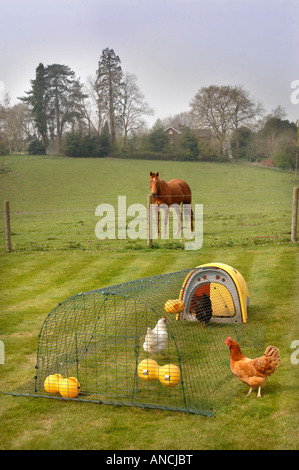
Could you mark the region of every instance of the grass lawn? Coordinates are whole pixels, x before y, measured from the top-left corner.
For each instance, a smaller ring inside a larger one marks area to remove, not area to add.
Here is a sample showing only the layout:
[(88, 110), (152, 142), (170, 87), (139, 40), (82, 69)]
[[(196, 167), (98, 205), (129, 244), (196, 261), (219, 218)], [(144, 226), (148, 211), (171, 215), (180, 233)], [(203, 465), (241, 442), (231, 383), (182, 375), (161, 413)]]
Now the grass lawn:
[[(37, 398), (14, 397), (0, 393), (0, 450), (21, 449), (189, 450), (206, 449), (298, 449), (298, 372), (299, 364), (291, 363), (292, 342), (299, 339), (298, 309), (299, 299), (299, 267), (298, 244), (291, 244), (284, 236), (265, 242), (261, 239), (258, 244), (245, 239), (247, 228), (236, 223), (237, 237), (232, 238), (225, 228), (221, 231), (221, 241), (206, 243), (199, 251), (187, 251), (173, 244), (157, 244), (156, 249), (148, 249), (143, 242), (134, 249), (121, 240), (109, 240), (104, 244), (87, 250), (86, 239), (73, 231), (75, 207), (93, 211), (97, 204), (115, 200), (115, 194), (132, 195), (132, 201), (141, 202), (148, 192), (148, 171), (160, 171), (166, 180), (179, 175), (196, 187), (196, 180), (200, 182), (196, 197), (199, 202), (210, 203), (212, 221), (206, 229), (217, 232), (217, 218), (222, 202), (228, 216), (236, 222), (236, 212), (254, 220), (254, 214), (292, 200), (293, 175), (283, 172), (233, 165), (128, 161), (90, 160), (8, 157), (7, 173), (1, 175), (1, 200), (9, 199), (14, 212), (29, 204), (44, 211), (52, 202), (66, 217), (65, 204), (69, 205), (73, 242), (81, 243), (81, 247), (61, 249), (59, 228), (54, 222), (62, 220), (52, 213), (47, 220), (54, 220), (53, 236), (57, 238), (57, 247), (41, 235), (37, 246), (32, 246), (28, 235), (33, 214), (18, 226), (24, 229), (24, 241), (21, 235), (12, 235), (14, 253), (0, 255), (1, 298), (0, 303), (0, 339), (5, 345), (5, 364), (0, 364), (0, 391), (12, 391), (34, 376), (38, 335), (45, 317), (60, 302), (77, 293), (153, 275), (176, 271), (212, 261), (227, 263), (240, 271), (246, 279), (250, 294), (248, 326), (255, 325), (263, 329), (264, 346), (274, 343), (280, 350), (282, 362), (279, 368), (264, 387), (262, 400), (256, 400), (256, 393), (246, 396), (247, 386), (214, 418), (169, 411), (152, 410)], [(282, 219), (279, 223), (273, 211), (273, 225), (287, 231), (290, 225), (288, 212), (281, 211)], [(39, 234), (42, 220), (38, 220), (33, 235)], [(95, 225), (93, 212), (91, 227)], [(129, 193), (124, 190), (128, 187), (133, 190)]]
[(251, 295), (251, 305), (249, 311), (249, 323), (254, 322), (263, 326), (264, 344), (275, 344), (281, 350), (282, 364), (264, 388), (262, 400), (257, 400), (254, 395), (246, 396), (247, 387), (233, 400), (226, 409), (214, 418), (173, 412), (60, 401), (10, 396), (1, 394), (0, 408), (1, 412), (0, 447), (6, 449), (187, 449), (298, 449), (298, 366), (290, 362), (292, 341), (299, 338), (297, 315), (298, 301), (298, 258), (295, 247), (279, 245), (275, 247), (255, 247), (242, 250), (235, 248), (205, 250), (201, 253), (179, 252), (169, 250), (144, 253), (141, 261), (139, 253), (87, 253), (79, 252), (2, 255), (1, 260), (2, 298), (1, 303), (1, 338), (5, 345), (5, 365), (1, 365), (1, 390), (11, 391), (34, 376), (38, 335), (44, 318), (58, 302), (78, 292), (158, 273), (175, 271), (184, 267), (219, 259), (239, 268), (246, 278)]

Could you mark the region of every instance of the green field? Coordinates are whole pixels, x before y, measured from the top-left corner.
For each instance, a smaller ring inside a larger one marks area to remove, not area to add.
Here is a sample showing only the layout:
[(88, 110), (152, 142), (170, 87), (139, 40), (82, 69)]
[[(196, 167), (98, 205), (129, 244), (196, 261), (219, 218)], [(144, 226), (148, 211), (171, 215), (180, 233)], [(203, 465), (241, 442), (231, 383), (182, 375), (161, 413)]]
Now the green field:
[[(204, 219), (204, 247), (232, 246), (237, 245), (250, 246), (258, 244), (284, 242), (290, 240), (292, 200), (294, 176), (285, 172), (241, 165), (191, 162), (150, 162), (135, 160), (93, 159), (74, 159), (66, 158), (13, 156), (6, 159), (5, 173), (0, 174), (1, 180), (1, 200), (10, 200), (12, 243), (14, 251), (35, 251), (73, 248), (86, 250), (121, 249), (146, 249), (146, 241), (129, 239), (111, 242), (107, 240), (99, 241), (95, 235), (95, 227), (100, 218), (95, 215), (96, 207), (101, 204), (109, 204), (115, 209), (116, 225), (116, 239), (120, 225), (118, 218), (118, 196), (125, 196), (127, 207), (138, 202), (146, 207), (147, 195), (149, 191), (149, 171), (160, 171), (160, 177), (167, 181), (178, 176), (186, 180), (192, 188), (193, 204), (202, 204)], [(169, 240), (154, 242), (155, 247), (167, 246), (183, 248), (184, 244), (178, 239), (173, 240), (171, 235)], [(5, 251), (4, 239), (3, 216), (1, 216), (0, 235), (0, 250)], [(127, 223), (133, 218), (128, 216)], [(169, 232), (172, 236), (172, 225)], [(3, 201), (0, 208), (3, 211)]]
[[(248, 325), (263, 329), (264, 346), (274, 344), (281, 350), (282, 365), (264, 387), (262, 400), (257, 400), (254, 393), (246, 397), (247, 386), (241, 386), (240, 393), (214, 418), (175, 412), (21, 397), (0, 394), (0, 446), (1, 450), (18, 449), (86, 449), (127, 450), (266, 449), (298, 449), (298, 364), (291, 362), (292, 342), (299, 339), (298, 313), (299, 293), (299, 267), (298, 244), (290, 243), (291, 210), (294, 175), (290, 173), (233, 164), (131, 161), (8, 156), (5, 171), (0, 176), (2, 206), (4, 200), (10, 200), (13, 253), (6, 255), (3, 218), (1, 222), (1, 262), (0, 339), (5, 345), (5, 364), (0, 364), (0, 391), (12, 391), (34, 376), (38, 335), (45, 317), (60, 302), (77, 293), (154, 275), (176, 271), (212, 261), (224, 262), (237, 268), (246, 279), (251, 297)], [(148, 248), (145, 240), (108, 240), (101, 242), (94, 237), (96, 205), (103, 203), (116, 204), (118, 195), (125, 195), (129, 204), (147, 202), (149, 171), (157, 171), (167, 180), (176, 177), (187, 179), (193, 191), (194, 203), (204, 203), (204, 242), (201, 250), (185, 251), (183, 241), (155, 241), (153, 249)]]

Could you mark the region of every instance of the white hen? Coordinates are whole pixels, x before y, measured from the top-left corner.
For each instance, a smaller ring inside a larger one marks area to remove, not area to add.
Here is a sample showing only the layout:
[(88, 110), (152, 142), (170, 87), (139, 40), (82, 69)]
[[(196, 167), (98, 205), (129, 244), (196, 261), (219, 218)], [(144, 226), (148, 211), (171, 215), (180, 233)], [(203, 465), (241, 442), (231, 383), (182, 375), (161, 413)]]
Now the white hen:
[(147, 332), (143, 346), (144, 351), (151, 355), (155, 353), (163, 353), (165, 349), (168, 337), (166, 326), (166, 318), (165, 316), (159, 320), (156, 325), (154, 329), (147, 328)]

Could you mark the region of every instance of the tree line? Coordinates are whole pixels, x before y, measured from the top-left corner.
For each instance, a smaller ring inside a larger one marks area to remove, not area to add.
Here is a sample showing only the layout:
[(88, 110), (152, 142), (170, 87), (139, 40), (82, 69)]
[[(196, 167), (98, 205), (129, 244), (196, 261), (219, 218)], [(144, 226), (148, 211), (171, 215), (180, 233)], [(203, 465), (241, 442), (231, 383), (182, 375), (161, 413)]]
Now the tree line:
[[(158, 119), (151, 128), (147, 128), (146, 119), (155, 113), (147, 102), (137, 83), (137, 78), (134, 74), (123, 72), (120, 59), (112, 49), (107, 48), (102, 50), (95, 76), (89, 78), (84, 85), (68, 66), (59, 64), (45, 65), (40, 62), (35, 71), (35, 78), (30, 81), (31, 88), (19, 99), (20, 103), (11, 106), (8, 95), (4, 96), (0, 105), (0, 153), (4, 154), (25, 151), (34, 154), (56, 153), (74, 157), (96, 157), (115, 156), (125, 158), (144, 158), (178, 160), (218, 160), (232, 158), (253, 161), (266, 158), (274, 161), (277, 166), (290, 168), (294, 167), (298, 148), (298, 129), (296, 124), (287, 120), (283, 109), (279, 106), (269, 114), (265, 114), (262, 104), (254, 100), (243, 86), (215, 86), (202, 87), (190, 101), (190, 110), (162, 120)], [(165, 130), (169, 126), (174, 127), (177, 138), (171, 140)]]

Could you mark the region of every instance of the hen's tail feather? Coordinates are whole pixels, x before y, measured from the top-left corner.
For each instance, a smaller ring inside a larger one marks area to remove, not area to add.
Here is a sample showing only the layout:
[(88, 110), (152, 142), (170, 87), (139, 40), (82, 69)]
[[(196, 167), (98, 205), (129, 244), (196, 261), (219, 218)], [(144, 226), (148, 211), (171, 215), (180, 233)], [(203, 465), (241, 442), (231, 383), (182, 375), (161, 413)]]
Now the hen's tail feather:
[(272, 363), (275, 368), (280, 364), (280, 360), (279, 349), (276, 347), (271, 345), (266, 348), (264, 355), (270, 357)]

